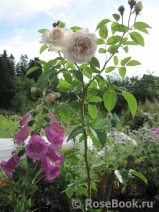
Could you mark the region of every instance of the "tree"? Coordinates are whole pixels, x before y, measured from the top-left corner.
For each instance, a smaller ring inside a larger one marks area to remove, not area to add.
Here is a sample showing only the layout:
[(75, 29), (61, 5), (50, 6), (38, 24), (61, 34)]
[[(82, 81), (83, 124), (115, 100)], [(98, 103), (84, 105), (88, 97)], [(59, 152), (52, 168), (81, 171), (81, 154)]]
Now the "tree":
[(13, 97), (14, 93), (13, 88), (13, 80), (15, 72), (15, 67), (14, 58), (12, 54), (9, 58), (5, 49), (3, 53), (0, 57), (0, 99), (1, 99), (0, 103), (0, 107), (5, 109), (9, 109), (11, 106), (11, 101)]
[(17, 64), (16, 67), (16, 75), (19, 76), (25, 76), (28, 68), (28, 57), (25, 53), (25, 55), (21, 55), (20, 60)]
[(42, 72), (41, 69), (41, 67), (42, 69), (41, 64), (38, 63), (39, 59), (38, 57), (33, 58), (35, 59), (30, 59), (28, 66), (28, 70), (29, 69), (35, 66), (39, 66), (39, 69), (38, 69), (32, 73), (27, 76), (28, 78), (33, 79), (35, 80), (33, 81), (37, 82), (38, 79)]

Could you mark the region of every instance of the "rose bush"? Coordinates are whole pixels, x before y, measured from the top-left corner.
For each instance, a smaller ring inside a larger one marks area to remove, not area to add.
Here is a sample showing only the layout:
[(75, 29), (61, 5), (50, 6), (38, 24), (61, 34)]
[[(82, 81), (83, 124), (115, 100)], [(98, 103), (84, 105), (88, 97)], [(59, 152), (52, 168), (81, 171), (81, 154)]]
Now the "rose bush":
[[(103, 102), (107, 112), (111, 112), (114, 108), (117, 102), (117, 95), (122, 96), (127, 102), (132, 116), (136, 115), (137, 105), (136, 100), (132, 94), (115, 85), (107, 86), (103, 73), (107, 74), (116, 69), (121, 77), (125, 77), (126, 69), (130, 66), (140, 65), (139, 61), (132, 59), (128, 56), (119, 61), (118, 55), (121, 49), (128, 53), (129, 49), (128, 47), (132, 45), (136, 45), (144, 46), (144, 38), (138, 31), (147, 32), (147, 28), (151, 28), (148, 24), (136, 21), (139, 14), (143, 7), (141, 2), (129, 1), (130, 9), (130, 13), (127, 26), (123, 24), (123, 19), (125, 7), (121, 6), (118, 10), (120, 14), (113, 14), (114, 20), (104, 19), (97, 24), (96, 31), (98, 31), (99, 37), (94, 33), (90, 33), (88, 29), (84, 29), (76, 26), (68, 29), (60, 22), (53, 24), (54, 28), (51, 32), (45, 29), (38, 30), (42, 35), (42, 43), (44, 44), (40, 49), (40, 53), (47, 49), (58, 53), (58, 56), (47, 62), (39, 60), (38, 62), (42, 65), (42, 73), (37, 82), (37, 87), (31, 90), (40, 93), (41, 97), (37, 102), (37, 107), (31, 111), (32, 115), (26, 114), (19, 123), (22, 123), (21, 129), (14, 137), (17, 145), (21, 145), (20, 151), (18, 146), (17, 151), (18, 159), (9, 169), (12, 159), (7, 162), (2, 161), (0, 165), (5, 172), (11, 176), (12, 172), (20, 158), (25, 157), (27, 161), (26, 177), (25, 182), (21, 181), (20, 190), (20, 195), (16, 199), (11, 198), (15, 210), (20, 212), (29, 210), (33, 202), (29, 198), (37, 188), (34, 180), (41, 178), (47, 181), (51, 181), (58, 177), (60, 173), (60, 168), (65, 169), (65, 163), (70, 164), (70, 167), (75, 165), (79, 168), (82, 167), (84, 181), (77, 183), (72, 183), (64, 190), (70, 199), (76, 191), (81, 195), (84, 195), (91, 200), (92, 190), (96, 190), (96, 181), (94, 176), (99, 172), (106, 173), (105, 179), (108, 183), (105, 186), (103, 193), (103, 201), (108, 201), (112, 184), (113, 184), (114, 175), (124, 186), (128, 183), (130, 174), (137, 176), (147, 184), (147, 180), (142, 174), (132, 170), (118, 169), (113, 164), (106, 168), (105, 160), (101, 161), (95, 165), (93, 159), (89, 160), (88, 154), (92, 154), (88, 147), (88, 139), (91, 139), (93, 146), (96, 151), (104, 150), (105, 145), (110, 143), (105, 129), (96, 127), (96, 122), (98, 115), (97, 103)], [(80, 134), (79, 140), (82, 144), (84, 148), (84, 152), (80, 151), (69, 154), (66, 150), (66, 159), (61, 152), (61, 148), (66, 134), (63, 125), (67, 125), (68, 121), (73, 129), (68, 136), (67, 141), (74, 139)], [(74, 92), (76, 99), (72, 102), (59, 103), (55, 99), (60, 97), (60, 93), (51, 90), (52, 84), (61, 73), (57, 90), (60, 92)], [(97, 48), (99, 53), (105, 55), (105, 60), (102, 66), (95, 55)], [(40, 68), (36, 66), (29, 69), (26, 74), (30, 74)], [(133, 14), (133, 10), (136, 12), (133, 23), (130, 27), (130, 19)], [(57, 109), (49, 107), (49, 103), (56, 103)], [(109, 61), (113, 60), (113, 66), (108, 66)], [(29, 138), (29, 142), (25, 146), (25, 139)], [(85, 166), (81, 165), (81, 156), (83, 159)], [(28, 186), (33, 186), (33, 190), (28, 190)], [(57, 122), (61, 118), (62, 125)], [(108, 37), (109, 26), (110, 28), (110, 36)], [(101, 96), (101, 89), (105, 90)], [(35, 175), (31, 178), (30, 172)], [(42, 139), (43, 134), (47, 139)], [(103, 212), (108, 211), (104, 207)], [(84, 80), (87, 76), (87, 81)], [(112, 129), (110, 124), (109, 129)]]

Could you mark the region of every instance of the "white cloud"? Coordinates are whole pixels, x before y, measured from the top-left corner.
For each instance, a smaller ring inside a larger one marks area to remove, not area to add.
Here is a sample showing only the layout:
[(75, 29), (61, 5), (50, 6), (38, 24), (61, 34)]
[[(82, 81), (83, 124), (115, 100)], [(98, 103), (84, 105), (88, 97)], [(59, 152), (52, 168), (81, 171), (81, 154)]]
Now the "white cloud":
[(18, 19), (28, 20), (31, 17), (37, 13), (40, 12), (48, 14), (53, 14), (54, 10), (55, 12), (57, 8), (63, 10), (73, 5), (80, 6), (82, 6), (80, 7), (88, 5), (94, 0), (78, 0), (77, 2), (73, 0), (56, 0), (58, 1), (53, 0), (49, 0), (45, 1), (41, 0), (15, 0), (17, 1), (9, 0), (1, 0), (0, 15), (0, 20), (16, 21)]

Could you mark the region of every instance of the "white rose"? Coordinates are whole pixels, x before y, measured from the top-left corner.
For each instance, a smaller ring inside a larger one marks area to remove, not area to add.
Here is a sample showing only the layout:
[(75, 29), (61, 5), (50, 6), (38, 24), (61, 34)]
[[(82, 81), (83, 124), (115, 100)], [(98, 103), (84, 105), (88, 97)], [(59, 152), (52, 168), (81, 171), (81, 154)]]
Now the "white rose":
[(49, 50), (52, 51), (64, 51), (65, 48), (69, 38), (73, 32), (72, 31), (71, 29), (63, 28), (61, 29), (57, 28), (53, 28), (51, 32), (48, 30), (45, 31), (42, 35), (42, 43), (46, 45), (49, 45)]
[(65, 50), (64, 51), (64, 58), (73, 63), (84, 63), (90, 60), (95, 53), (97, 48), (97, 44), (96, 43), (97, 38), (95, 34), (93, 33), (89, 33), (88, 29), (82, 29), (75, 32), (75, 33), (71, 35), (70, 39), (69, 39)]

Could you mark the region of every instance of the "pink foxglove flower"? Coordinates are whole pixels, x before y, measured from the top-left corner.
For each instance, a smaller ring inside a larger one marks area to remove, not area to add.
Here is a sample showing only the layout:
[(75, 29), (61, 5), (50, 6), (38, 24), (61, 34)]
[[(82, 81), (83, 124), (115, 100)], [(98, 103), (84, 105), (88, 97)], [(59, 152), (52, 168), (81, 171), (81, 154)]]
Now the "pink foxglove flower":
[(60, 134), (54, 131), (55, 130), (51, 127), (53, 126), (46, 126), (45, 131), (46, 136), (48, 140), (51, 144), (51, 145), (54, 150), (58, 150), (61, 146), (63, 142), (64, 139), (64, 135), (62, 134)]
[(50, 124), (53, 130), (58, 134), (60, 134), (64, 135), (65, 131), (65, 128), (57, 123), (57, 122), (53, 120), (52, 119)]
[(55, 152), (51, 147), (52, 146), (48, 147), (48, 150), (47, 155), (52, 162), (57, 165), (61, 165), (64, 159), (64, 154), (60, 154), (60, 155)]
[(49, 118), (50, 118), (50, 125), (52, 121), (57, 121), (57, 120), (54, 114), (50, 112), (45, 115)]
[(6, 174), (10, 179), (12, 177), (12, 173), (15, 168), (19, 162), (20, 160), (20, 156), (19, 158), (18, 153), (16, 153), (13, 155), (12, 156), (7, 162), (5, 161), (1, 161), (0, 166), (6, 173)]
[(26, 125), (27, 126), (22, 127), (18, 133), (14, 135), (14, 140), (16, 141), (17, 145), (22, 145), (26, 139), (27, 139), (31, 132), (31, 127)]
[(23, 126), (27, 124), (28, 124), (28, 123), (31, 119), (32, 116), (31, 115), (28, 111), (20, 120), (19, 123), (19, 125)]
[(60, 172), (60, 166), (58, 165), (52, 165), (51, 161), (50, 160), (47, 156), (43, 156), (45, 157), (42, 157), (41, 161), (42, 165), (42, 168), (45, 174), (46, 175), (45, 180), (50, 181), (54, 180), (59, 174)]
[(34, 162), (39, 159), (43, 157), (47, 152), (48, 148), (45, 142), (38, 134), (33, 134), (35, 135), (32, 135), (27, 145), (26, 146), (25, 151), (26, 149), (26, 154), (32, 159), (33, 159)]
[(157, 128), (154, 132), (157, 138), (158, 136), (159, 138), (159, 128)]

